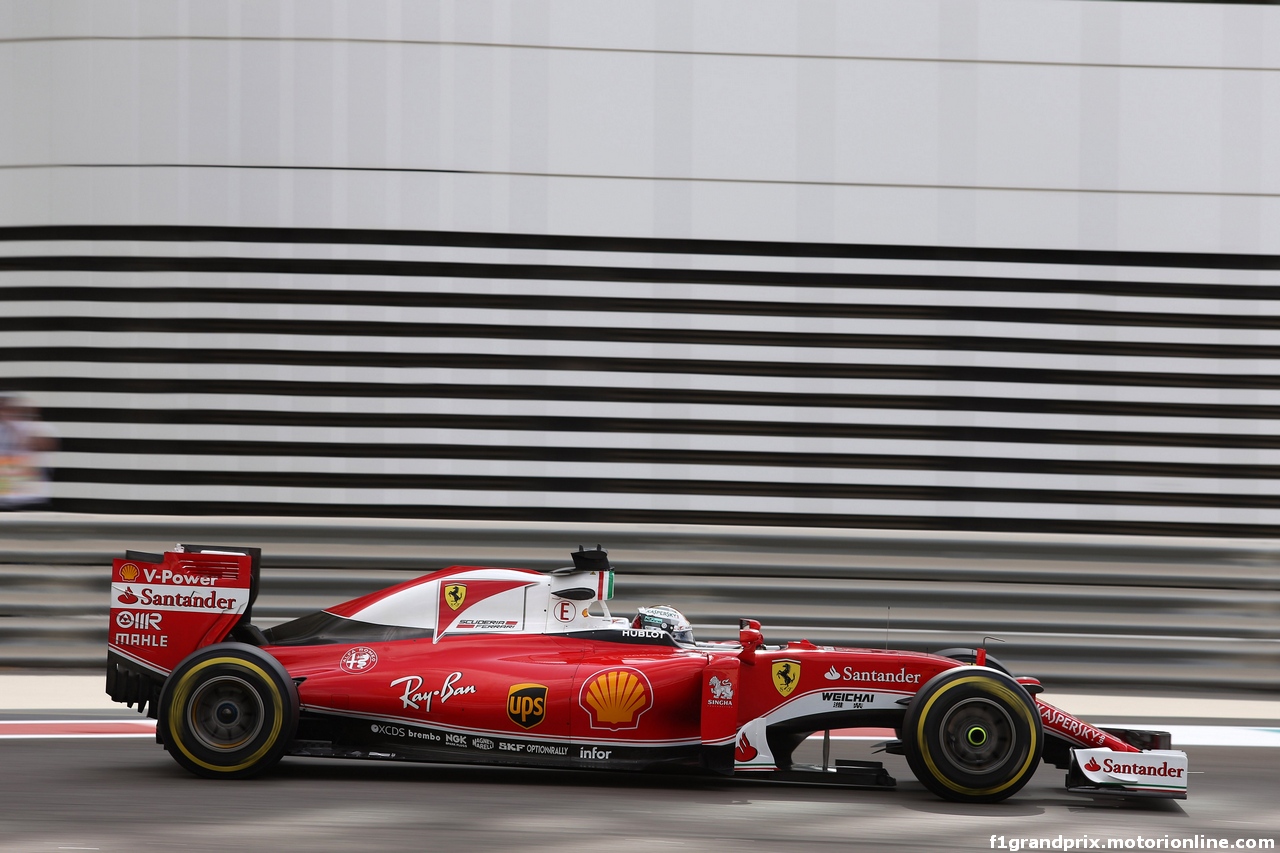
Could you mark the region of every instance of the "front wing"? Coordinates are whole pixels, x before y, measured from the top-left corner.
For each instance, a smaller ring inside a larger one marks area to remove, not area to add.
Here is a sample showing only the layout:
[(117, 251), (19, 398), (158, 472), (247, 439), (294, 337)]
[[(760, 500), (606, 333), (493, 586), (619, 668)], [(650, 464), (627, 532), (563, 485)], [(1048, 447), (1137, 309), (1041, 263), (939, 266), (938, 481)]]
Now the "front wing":
[(1066, 783), (1068, 790), (1074, 793), (1101, 794), (1129, 797), (1152, 797), (1185, 799), (1187, 790), (1188, 761), (1185, 752), (1161, 749), (1138, 752), (1120, 752), (1107, 748), (1071, 749), (1071, 760)]

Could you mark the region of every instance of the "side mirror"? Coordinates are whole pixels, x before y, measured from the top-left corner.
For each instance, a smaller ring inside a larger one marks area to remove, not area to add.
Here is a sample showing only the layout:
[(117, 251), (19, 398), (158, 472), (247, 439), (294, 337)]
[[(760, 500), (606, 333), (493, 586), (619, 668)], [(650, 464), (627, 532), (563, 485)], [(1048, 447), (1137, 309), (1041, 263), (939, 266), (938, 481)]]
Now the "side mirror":
[(764, 640), (758, 620), (746, 619), (740, 619), (739, 630), (739, 641), (742, 647), (742, 652), (739, 657), (742, 662), (748, 664), (754, 664), (756, 650), (764, 646)]

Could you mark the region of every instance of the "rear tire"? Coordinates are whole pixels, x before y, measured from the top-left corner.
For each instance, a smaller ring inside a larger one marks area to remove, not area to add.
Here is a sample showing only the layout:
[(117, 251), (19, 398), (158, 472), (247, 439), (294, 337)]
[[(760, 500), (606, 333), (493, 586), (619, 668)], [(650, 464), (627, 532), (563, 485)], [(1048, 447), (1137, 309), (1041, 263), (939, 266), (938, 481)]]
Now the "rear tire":
[(157, 725), (159, 736), (176, 762), (190, 772), (208, 778), (243, 778), (254, 776), (273, 766), (283, 755), (297, 728), (299, 703), (296, 687), (281, 663), (256, 647), (238, 643), (222, 643), (202, 649), (185, 658), (167, 679), (161, 692)]
[(1033, 776), (1041, 756), (1044, 738), (1039, 715), (1033, 699), (1012, 677), (996, 670), (965, 668), (944, 671), (925, 684), (912, 699), (904, 718), (901, 737), (909, 766), (918, 780), (939, 797), (957, 802), (988, 803), (1003, 800), (1020, 790)]

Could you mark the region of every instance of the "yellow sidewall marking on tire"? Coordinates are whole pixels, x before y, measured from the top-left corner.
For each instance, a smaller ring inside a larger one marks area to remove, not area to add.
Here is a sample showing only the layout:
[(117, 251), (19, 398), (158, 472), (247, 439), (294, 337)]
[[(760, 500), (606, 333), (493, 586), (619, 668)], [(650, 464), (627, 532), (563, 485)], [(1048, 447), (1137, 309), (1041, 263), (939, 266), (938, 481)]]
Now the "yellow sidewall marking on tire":
[[(1020, 697), (1006, 686), (980, 674), (957, 679), (944, 685), (928, 699), (921, 712), (915, 735), (923, 758), (934, 779), (957, 793), (973, 796), (986, 796), (1005, 790), (1022, 778), (1033, 763), (1036, 751), (1037, 737), (1034, 719), (1029, 716), (1027, 707)], [(940, 774), (931, 754), (925, 732), (925, 725), (929, 710), (940, 697), (953, 688), (970, 682), (975, 682), (1006, 701), (1020, 712), (1028, 724), (1030, 739), (1026, 762), (1010, 779), (999, 785), (983, 789), (968, 788), (954, 783)]]
[[(169, 731), (175, 746), (190, 760), (201, 767), (218, 773), (233, 773), (253, 766), (275, 745), (283, 724), (283, 702), (276, 684), (269, 674), (255, 663), (234, 657), (220, 657), (202, 661), (186, 673), (175, 689), (168, 716)], [(274, 712), (274, 722), (270, 734), (262, 746), (243, 762), (233, 766), (213, 765), (193, 755), (183, 742), (180, 725), (183, 721), (185, 713), (183, 708), (192, 690), (192, 681), (197, 674), (207, 668), (219, 664), (226, 664), (244, 668), (259, 676), (270, 689)]]

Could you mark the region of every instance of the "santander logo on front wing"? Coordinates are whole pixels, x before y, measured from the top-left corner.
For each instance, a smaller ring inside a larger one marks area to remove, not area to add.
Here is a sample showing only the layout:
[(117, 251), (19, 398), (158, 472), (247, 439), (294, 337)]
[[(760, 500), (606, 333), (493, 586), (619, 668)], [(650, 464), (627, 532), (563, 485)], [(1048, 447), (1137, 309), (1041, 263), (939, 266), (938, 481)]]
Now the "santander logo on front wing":
[(1185, 789), (1187, 784), (1188, 762), (1185, 753), (1175, 750), (1157, 750), (1135, 753), (1117, 753), (1107, 748), (1074, 750), (1077, 765), (1083, 774), (1096, 784), (1119, 784), (1137, 789)]

